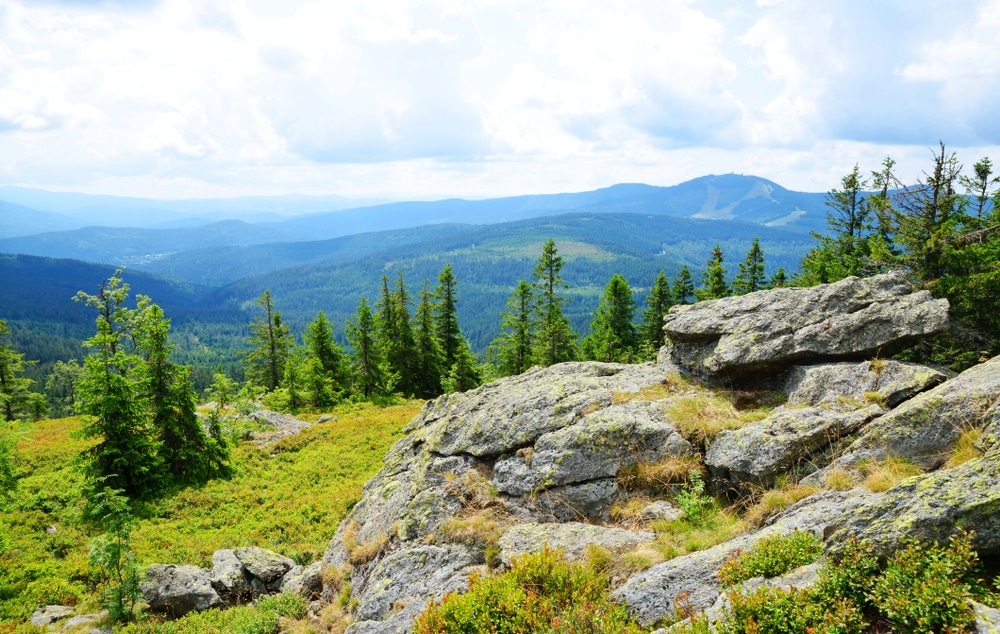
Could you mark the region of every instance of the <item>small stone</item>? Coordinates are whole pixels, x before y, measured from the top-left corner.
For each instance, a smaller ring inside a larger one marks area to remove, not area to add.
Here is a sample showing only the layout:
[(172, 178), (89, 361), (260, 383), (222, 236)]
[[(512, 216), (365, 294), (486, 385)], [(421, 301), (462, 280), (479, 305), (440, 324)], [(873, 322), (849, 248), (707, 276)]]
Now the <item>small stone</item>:
[(663, 500), (658, 500), (646, 506), (640, 513), (640, 520), (645, 521), (652, 521), (661, 520), (672, 521), (680, 519), (683, 515), (683, 511), (675, 505)]
[(39, 627), (45, 627), (54, 622), (71, 616), (75, 614), (75, 608), (67, 606), (53, 605), (49, 605), (35, 611), (32, 615), (29, 623)]

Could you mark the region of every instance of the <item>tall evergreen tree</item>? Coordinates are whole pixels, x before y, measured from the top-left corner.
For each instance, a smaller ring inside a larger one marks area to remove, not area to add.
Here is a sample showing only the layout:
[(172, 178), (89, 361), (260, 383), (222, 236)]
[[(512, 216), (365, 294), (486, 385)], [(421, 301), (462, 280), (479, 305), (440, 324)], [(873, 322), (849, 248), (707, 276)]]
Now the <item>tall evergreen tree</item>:
[(974, 164), (973, 169), (974, 177), (962, 176), (959, 180), (966, 189), (966, 195), (972, 200), (972, 212), (970, 216), (976, 220), (972, 223), (974, 229), (980, 228), (985, 220), (990, 201), (998, 195), (998, 184), (1000, 184), (1000, 176), (994, 176), (991, 158), (987, 156)]
[(348, 342), (354, 350), (353, 359), (355, 382), (355, 388), (366, 398), (370, 398), (388, 395), (393, 389), (393, 377), (383, 356), (378, 340), (376, 319), (366, 298), (362, 297), (355, 314), (346, 321), (345, 329)]
[(534, 301), (531, 286), (522, 278), (512, 295), (507, 301), (507, 311), (501, 312), (501, 334), (490, 344), (491, 352), (498, 361), (500, 376), (509, 376), (519, 374), (531, 367), (533, 360), (532, 354), (533, 326), (532, 322)]
[(724, 255), (721, 249), (721, 245), (717, 244), (713, 249), (712, 256), (708, 261), (702, 277), (702, 286), (694, 292), (699, 300), (707, 300), (716, 299), (728, 296), (730, 291), (726, 282), (727, 271), (723, 265)]
[(768, 288), (781, 288), (787, 286), (787, 278), (785, 270), (782, 266), (775, 273), (768, 282)]
[(688, 300), (695, 297), (695, 291), (692, 274), (685, 264), (680, 270), (674, 282), (671, 293), (673, 299), (677, 304), (686, 305), (692, 303)]
[(138, 348), (143, 353), (143, 362), (137, 366), (138, 378), (152, 411), (152, 424), (159, 446), (158, 457), (175, 482), (181, 484), (201, 484), (214, 477), (229, 475), (227, 448), (206, 434), (196, 413), (197, 398), (190, 378), (191, 368), (170, 363), (169, 355), (173, 347), (169, 340), (170, 320), (166, 318), (159, 306), (151, 303), (148, 297), (140, 296), (138, 300), (136, 337)]
[(643, 312), (643, 321), (641, 327), (642, 342), (641, 347), (645, 350), (644, 357), (649, 358), (654, 357), (659, 349), (663, 346), (665, 341), (664, 324), (664, 318), (674, 304), (674, 300), (671, 291), (669, 281), (662, 269), (655, 279), (646, 300), (647, 307)]
[(294, 342), (287, 325), (283, 322), (280, 312), (276, 310), (269, 290), (265, 290), (258, 299), (257, 303), (262, 313), (249, 325), (251, 349), (246, 353), (247, 369), (246, 373), (249, 381), (273, 392), (280, 384), (284, 376), (284, 366), (288, 359)]
[(435, 289), (434, 294), (436, 301), (434, 308), (437, 336), (443, 356), (443, 364), (446, 369), (450, 369), (455, 363), (460, 349), (462, 336), (457, 317), (457, 282), (450, 264), (446, 264), (440, 273), (438, 279), (438, 284)]
[(764, 256), (759, 243), (759, 238), (755, 237), (751, 247), (746, 256), (744, 262), (739, 264), (739, 270), (732, 285), (733, 294), (741, 295), (764, 289), (766, 285), (764, 262)]
[(443, 390), (448, 393), (466, 391), (479, 386), (482, 381), (481, 374), (477, 365), (477, 361), (464, 337), (460, 341), (455, 363), (450, 368), (447, 376), (442, 381)]
[(543, 246), (542, 252), (534, 270), (534, 293), (536, 297), (537, 330), (534, 345), (534, 356), (541, 365), (546, 366), (574, 359), (576, 354), (576, 336), (563, 312), (563, 306), (570, 301), (560, 293), (567, 286), (559, 274), (564, 264), (563, 258), (559, 256), (554, 239), (549, 239)]
[(635, 306), (631, 288), (627, 280), (619, 274), (615, 274), (607, 284), (591, 324), (591, 334), (584, 339), (584, 348), (589, 358), (599, 361), (610, 362), (631, 362), (636, 353), (637, 341), (636, 329), (632, 321), (634, 316)]
[(86, 472), (96, 481), (102, 481), (105, 487), (124, 490), (131, 497), (146, 496), (160, 487), (162, 462), (159, 456), (159, 444), (154, 435), (148, 410), (148, 401), (132, 374), (139, 360), (134, 350), (131, 328), (136, 319), (136, 313), (125, 306), (130, 286), (122, 282), (119, 268), (111, 278), (102, 282), (96, 296), (79, 291), (74, 299), (98, 310), (97, 333), (83, 343), (91, 352), (84, 360), (84, 377), (79, 387), (83, 413), (88, 414), (81, 431), (84, 437), (99, 439), (87, 452)]
[(415, 345), (415, 364), (417, 396), (424, 398), (429, 398), (441, 394), (442, 388), (442, 375), (445, 373), (443, 355), (441, 350), (432, 300), (434, 296), (429, 287), (429, 282), (425, 279), (423, 288), (419, 294), (419, 300), (415, 317), (415, 327), (414, 331)]
[(33, 382), (30, 378), (22, 376), (25, 366), (37, 363), (37, 361), (24, 361), (24, 354), (16, 352), (9, 340), (10, 333), (5, 320), (0, 320), (0, 405), (2, 409), (4, 420), (13, 421), (20, 414), (26, 411), (32, 399), (32, 393), (30, 389)]

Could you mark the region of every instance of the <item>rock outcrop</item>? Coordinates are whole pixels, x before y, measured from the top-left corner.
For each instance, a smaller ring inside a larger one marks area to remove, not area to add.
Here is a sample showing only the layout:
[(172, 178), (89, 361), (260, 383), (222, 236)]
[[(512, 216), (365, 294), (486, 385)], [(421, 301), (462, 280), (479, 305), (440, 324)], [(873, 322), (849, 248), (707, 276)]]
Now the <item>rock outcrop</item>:
[(1000, 357), (970, 368), (952, 379), (903, 403), (893, 410), (865, 427), (862, 433), (835, 462), (835, 466), (842, 468), (853, 467), (864, 461), (879, 461), (889, 457), (904, 458), (928, 470), (937, 468), (945, 462), (955, 442), (964, 430), (985, 427), (990, 423), (989, 411), (1000, 399)]
[(767, 418), (734, 430), (722, 431), (711, 444), (705, 457), (705, 463), (719, 484), (728, 485), (738, 490), (750, 485), (767, 488), (772, 487), (779, 475), (790, 473), (800, 477), (806, 475), (827, 464), (844, 439), (881, 414), (883, 410), (876, 404), (861, 409), (843, 412), (816, 407), (780, 409)]
[(668, 357), (683, 370), (702, 377), (730, 381), (739, 381), (777, 373), (802, 360), (862, 359), (888, 355), (924, 337), (943, 332), (948, 326), (948, 304), (946, 300), (936, 300), (926, 291), (914, 292), (906, 273), (892, 272), (865, 279), (850, 277), (836, 283), (808, 288), (782, 288), (674, 307), (665, 319), (665, 333), (670, 342)]
[(784, 373), (779, 384), (779, 389), (787, 394), (788, 403), (816, 406), (823, 404), (863, 403), (873, 397), (891, 408), (921, 392), (925, 391), (954, 376), (951, 372), (893, 360), (878, 359), (858, 362), (825, 363), (793, 366)]
[(720, 545), (661, 563), (634, 575), (611, 594), (613, 599), (626, 602), (632, 615), (643, 625), (650, 625), (673, 616), (672, 609), (679, 594), (686, 593), (686, 600), (693, 610), (709, 609), (717, 600), (721, 591), (716, 573), (731, 553), (739, 549), (749, 550), (762, 538), (773, 535), (790, 533), (794, 530), (806, 530), (821, 535), (834, 519), (869, 500), (873, 494), (858, 490), (846, 492), (822, 492), (806, 498), (772, 519), (764, 528), (741, 536)]
[(500, 559), (509, 566), (514, 558), (529, 553), (541, 551), (545, 547), (562, 551), (568, 560), (575, 561), (582, 559), (586, 552), (588, 546), (594, 545), (613, 551), (624, 551), (655, 540), (656, 536), (653, 532), (639, 531), (631, 531), (618, 528), (571, 522), (563, 523), (528, 523), (516, 525), (505, 532), (499, 541)]

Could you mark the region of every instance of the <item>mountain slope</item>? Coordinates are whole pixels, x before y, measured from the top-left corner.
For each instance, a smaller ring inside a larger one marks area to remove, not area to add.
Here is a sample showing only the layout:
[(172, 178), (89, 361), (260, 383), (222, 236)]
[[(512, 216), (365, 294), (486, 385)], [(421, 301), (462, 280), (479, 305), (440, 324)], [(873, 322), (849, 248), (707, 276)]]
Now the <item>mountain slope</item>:
[(42, 232), (67, 230), (75, 228), (76, 224), (71, 219), (56, 213), (47, 212), (0, 200), (0, 238), (6, 238), (31, 235)]
[(0, 239), (0, 252), (73, 259), (117, 265), (133, 265), (156, 260), (168, 254), (202, 248), (215, 248), (234, 245), (252, 245), (302, 239), (302, 234), (254, 225), (237, 220), (228, 220), (192, 228), (158, 229), (103, 227), (89, 227), (68, 231), (45, 233), (37, 235)]

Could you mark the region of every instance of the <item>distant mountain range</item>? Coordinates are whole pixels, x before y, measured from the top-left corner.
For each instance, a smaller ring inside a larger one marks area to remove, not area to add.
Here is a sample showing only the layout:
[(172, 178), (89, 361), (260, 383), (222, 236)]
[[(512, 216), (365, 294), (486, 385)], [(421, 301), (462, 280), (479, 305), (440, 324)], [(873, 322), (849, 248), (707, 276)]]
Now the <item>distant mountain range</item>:
[[(334, 197), (285, 196), (171, 201), (51, 192), (12, 187), (0, 187), (0, 239), (93, 226), (159, 228), (197, 227), (224, 219), (237, 219), (279, 230), (277, 241), (332, 238), (360, 233), (446, 223), (490, 224), (572, 212), (605, 213), (643, 213), (688, 218), (736, 220), (806, 232), (825, 227), (825, 194), (794, 192), (761, 177), (731, 174), (701, 177), (669, 188), (640, 184), (621, 184), (588, 192), (522, 196), (477, 200), (452, 199), (430, 202), (402, 202), (382, 204)], [(47, 255), (28, 243), (0, 243), (0, 250)], [(170, 244), (177, 245), (177, 235), (169, 237)], [(49, 246), (61, 239), (47, 238)], [(170, 252), (164, 248), (156, 248), (155, 253)], [(32, 210), (38, 223), (32, 224)], [(180, 244), (176, 250), (190, 248)]]

